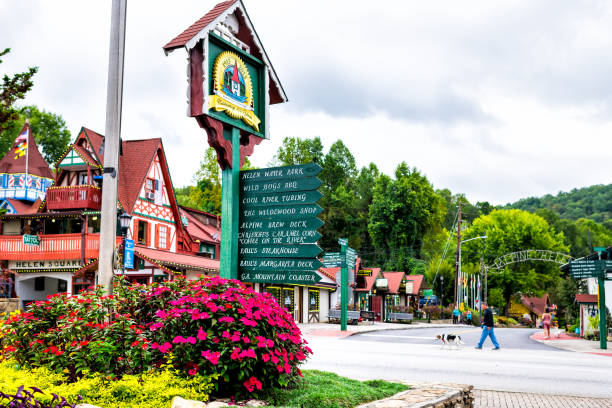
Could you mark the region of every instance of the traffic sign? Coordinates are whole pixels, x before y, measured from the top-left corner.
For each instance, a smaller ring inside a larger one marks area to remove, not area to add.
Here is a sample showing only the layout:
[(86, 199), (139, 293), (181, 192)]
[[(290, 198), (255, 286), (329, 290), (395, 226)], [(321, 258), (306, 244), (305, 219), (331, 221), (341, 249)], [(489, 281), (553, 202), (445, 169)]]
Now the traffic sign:
[(251, 209), (245, 208), (240, 209), (241, 222), (247, 220), (255, 220), (272, 218), (276, 220), (288, 220), (303, 219), (309, 217), (315, 217), (320, 214), (323, 210), (318, 204), (303, 204), (298, 205), (254, 208)]
[(347, 245), (348, 243), (348, 239), (344, 238), (339, 238), (338, 240), (338, 244), (341, 245)]
[(253, 182), (243, 183), (240, 187), (241, 193), (249, 193), (253, 194), (258, 193), (268, 193), (289, 192), (293, 192), (309, 190), (315, 190), (322, 185), (322, 181), (315, 177), (307, 177), (303, 178), (288, 180), (274, 180)]
[(596, 252), (602, 252), (606, 251), (606, 247), (595, 247), (592, 249)]
[(312, 271), (306, 272), (289, 272), (285, 271), (269, 272), (243, 271), (241, 274), (240, 279), (245, 282), (279, 283), (290, 284), (315, 284), (323, 278), (317, 273)]
[(124, 251), (124, 269), (130, 269), (134, 268), (134, 240), (132, 239), (125, 239), (124, 242), (125, 242)]
[(342, 267), (344, 262), (342, 261), (329, 261), (323, 260), (323, 267), (325, 268), (329, 268)]
[(300, 258), (315, 257), (321, 253), (322, 249), (316, 244), (306, 244), (280, 245), (275, 244), (271, 245), (241, 245), (239, 251), (240, 256), (244, 258), (270, 257), (289, 258)]
[(244, 170), (240, 172), (240, 177), (241, 183), (246, 183), (269, 180), (282, 179), (288, 179), (308, 177), (313, 177), (318, 175), (322, 170), (321, 166), (316, 163), (307, 163), (309, 164), (275, 167), (262, 169), (248, 170)]
[(575, 279), (581, 279), (595, 277), (599, 277), (603, 275), (603, 271), (606, 267), (606, 263), (611, 261), (587, 260), (576, 260), (574, 261), (570, 261), (570, 276)]
[(240, 204), (242, 208), (285, 205), (296, 204), (310, 204), (315, 203), (323, 196), (318, 190), (309, 190), (309, 191), (275, 193), (243, 193)]
[(283, 271), (315, 271), (323, 265), (317, 258), (302, 258), (287, 259), (270, 257), (268, 258), (242, 258), (239, 262), (239, 268), (243, 271), (266, 271), (270, 272)]

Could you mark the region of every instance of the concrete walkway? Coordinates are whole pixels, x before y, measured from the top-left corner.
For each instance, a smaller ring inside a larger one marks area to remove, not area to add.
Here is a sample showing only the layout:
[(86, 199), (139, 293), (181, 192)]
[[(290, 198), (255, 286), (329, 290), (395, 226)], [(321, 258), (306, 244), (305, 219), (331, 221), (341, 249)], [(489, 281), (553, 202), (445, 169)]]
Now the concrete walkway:
[(581, 338), (570, 336), (564, 332), (560, 333), (559, 337), (555, 337), (545, 338), (542, 331), (529, 336), (531, 339), (550, 346), (568, 351), (608, 356), (612, 357), (612, 343), (609, 344), (608, 349), (601, 350), (599, 341), (592, 341)]
[(482, 390), (474, 390), (473, 393), (474, 408), (575, 408), (612, 408), (612, 399), (551, 395), (509, 392)]

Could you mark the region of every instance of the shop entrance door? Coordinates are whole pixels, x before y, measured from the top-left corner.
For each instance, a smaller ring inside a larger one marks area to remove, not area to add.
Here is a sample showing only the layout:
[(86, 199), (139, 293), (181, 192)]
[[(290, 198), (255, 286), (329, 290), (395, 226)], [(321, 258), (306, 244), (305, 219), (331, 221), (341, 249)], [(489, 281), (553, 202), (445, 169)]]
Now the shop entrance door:
[(382, 297), (380, 296), (373, 296), (372, 299), (372, 310), (375, 314), (375, 321), (381, 321), (382, 317)]

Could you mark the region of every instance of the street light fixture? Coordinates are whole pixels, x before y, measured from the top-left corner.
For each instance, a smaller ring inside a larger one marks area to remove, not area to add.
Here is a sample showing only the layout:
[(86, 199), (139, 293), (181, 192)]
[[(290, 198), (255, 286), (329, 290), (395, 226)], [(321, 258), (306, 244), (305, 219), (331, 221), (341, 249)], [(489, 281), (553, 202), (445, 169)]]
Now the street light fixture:
[[(132, 216), (125, 212), (122, 212), (118, 217), (122, 234), (124, 251), (125, 251), (126, 240), (128, 231), (129, 231), (129, 227), (131, 222)], [(122, 275), (125, 275), (125, 255), (124, 253), (124, 258), (122, 264)]]

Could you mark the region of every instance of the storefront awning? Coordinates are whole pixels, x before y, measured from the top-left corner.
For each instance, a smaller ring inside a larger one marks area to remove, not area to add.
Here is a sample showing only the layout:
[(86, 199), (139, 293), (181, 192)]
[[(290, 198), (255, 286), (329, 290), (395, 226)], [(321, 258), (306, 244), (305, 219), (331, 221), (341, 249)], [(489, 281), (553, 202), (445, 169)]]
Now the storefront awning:
[(214, 272), (218, 273), (220, 270), (220, 261), (199, 256), (177, 253), (141, 247), (136, 247), (134, 251), (135, 255), (165, 269), (164, 267), (175, 267), (210, 272)]

